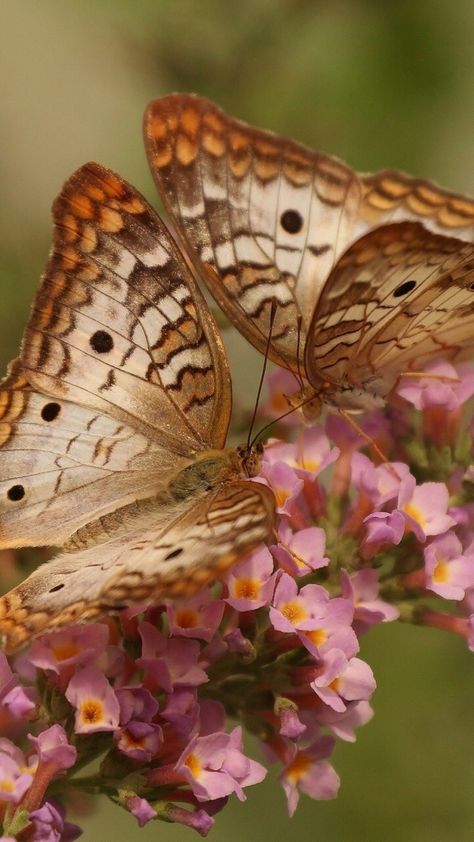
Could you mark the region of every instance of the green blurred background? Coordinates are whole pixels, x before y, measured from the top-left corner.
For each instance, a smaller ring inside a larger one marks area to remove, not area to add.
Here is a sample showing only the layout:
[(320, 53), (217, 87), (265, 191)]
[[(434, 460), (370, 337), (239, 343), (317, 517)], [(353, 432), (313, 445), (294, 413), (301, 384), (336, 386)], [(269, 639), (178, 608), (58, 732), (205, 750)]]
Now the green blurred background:
[[(208, 95), (233, 114), (342, 157), (357, 169), (372, 170), (391, 165), (434, 180), (452, 189), (473, 194), (474, 6), (472, 0), (390, 2), (359, 0), (89, 0), (73, 3), (60, 0), (5, 0), (0, 6), (0, 135), (2, 139), (0, 162), (0, 354), (2, 366), (15, 355), (30, 301), (47, 256), (51, 229), (49, 208), (64, 179), (79, 165), (92, 158), (117, 170), (155, 201), (141, 140), (141, 115), (148, 100), (176, 89)], [(360, 731), (356, 745), (340, 745), (335, 762), (343, 781), (339, 799), (328, 804), (303, 800), (294, 820), (287, 819), (283, 795), (273, 777), (250, 792), (246, 804), (231, 803), (218, 818), (211, 838), (218, 840), (321, 840), (325, 842), (399, 842), (466, 842), (474, 837), (474, 659), (461, 642), (433, 631), (393, 626), (377, 629), (364, 642), (362, 654), (373, 666), (379, 685), (374, 702), (376, 717)], [(181, 827), (152, 824), (140, 831), (133, 819), (114, 806), (100, 805), (94, 815), (78, 820), (85, 828), (83, 840), (180, 840), (194, 836)], [(251, 404), (255, 389), (242, 372), (259, 366), (256, 353), (226, 333), (233, 352), (237, 404)]]

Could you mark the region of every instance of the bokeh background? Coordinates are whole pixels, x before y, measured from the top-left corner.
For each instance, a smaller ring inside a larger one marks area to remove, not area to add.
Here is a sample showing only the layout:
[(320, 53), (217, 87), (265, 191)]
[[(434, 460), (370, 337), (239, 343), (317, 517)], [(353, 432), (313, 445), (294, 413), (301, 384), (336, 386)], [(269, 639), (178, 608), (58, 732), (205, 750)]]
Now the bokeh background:
[[(474, 4), (469, 0), (434, 3), (430, 0), (174, 0), (84, 0), (71, 4), (61, 0), (5, 0), (0, 6), (0, 185), (0, 362), (3, 367), (16, 353), (30, 301), (48, 254), (51, 227), (49, 210), (52, 199), (72, 170), (91, 158), (118, 170), (155, 202), (141, 139), (141, 115), (148, 100), (176, 89), (208, 95), (233, 114), (337, 155), (362, 171), (394, 166), (431, 179), (460, 192), (474, 194)], [(361, 730), (356, 745), (340, 745), (334, 761), (343, 781), (339, 799), (329, 803), (303, 801), (293, 821), (287, 818), (283, 795), (274, 776), (251, 791), (246, 804), (231, 803), (218, 818), (212, 840), (354, 842), (400, 842), (471, 842), (474, 835), (474, 658), (460, 641), (429, 630), (392, 625), (375, 630), (365, 642), (362, 654), (374, 667), (379, 687), (374, 699), (375, 719)], [(82, 823), (85, 842), (192, 838), (191, 831), (155, 823), (140, 831), (132, 818), (113, 805), (99, 804)], [(258, 355), (226, 333), (233, 352), (236, 397), (241, 406), (253, 403), (254, 387), (244, 373), (259, 367)]]

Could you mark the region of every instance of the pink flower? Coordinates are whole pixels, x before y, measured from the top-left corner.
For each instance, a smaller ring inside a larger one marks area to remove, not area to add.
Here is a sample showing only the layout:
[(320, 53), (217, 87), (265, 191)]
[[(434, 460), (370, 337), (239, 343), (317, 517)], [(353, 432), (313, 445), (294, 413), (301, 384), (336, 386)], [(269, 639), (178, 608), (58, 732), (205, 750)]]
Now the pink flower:
[(120, 708), (120, 725), (126, 725), (130, 720), (135, 719), (148, 722), (152, 720), (158, 711), (159, 707), (158, 703), (149, 690), (144, 687), (138, 686), (118, 687), (115, 692)]
[(347, 657), (352, 657), (359, 649), (358, 639), (352, 627), (354, 608), (350, 600), (341, 597), (337, 597), (329, 600), (323, 613), (318, 617), (305, 629), (301, 628), (298, 633), (301, 640), (312, 655), (318, 660), (327, 654), (332, 649), (342, 650)]
[(14, 675), (10, 667), (7, 659), (4, 653), (0, 650), (0, 707), (2, 707), (10, 714), (13, 719), (21, 720), (27, 718), (35, 710), (36, 705), (34, 700), (36, 696), (36, 691), (32, 688), (25, 689), (18, 684), (17, 676)]
[(163, 741), (163, 733), (160, 726), (146, 722), (136, 721), (131, 721), (120, 732), (116, 732), (116, 741), (118, 749), (125, 755), (143, 763), (148, 763), (158, 751)]
[[(278, 418), (288, 412), (290, 407), (286, 396), (293, 396), (299, 387), (298, 382), (294, 374), (287, 369), (278, 367), (269, 373), (266, 379), (266, 383), (268, 394), (267, 399), (262, 407), (263, 414), (271, 418)], [(278, 422), (288, 426), (297, 426), (301, 424), (301, 418), (298, 412), (291, 412)]]
[(426, 581), (426, 587), (446, 599), (460, 600), (464, 598), (466, 589), (474, 586), (474, 554), (468, 555), (463, 555), (462, 544), (454, 533), (449, 532), (444, 535), (434, 538), (424, 550)]
[(102, 623), (69, 626), (63, 629), (46, 634), (33, 641), (28, 653), (28, 660), (37, 668), (58, 673), (71, 666), (86, 665), (97, 659), (104, 651), (109, 639), (109, 632), (107, 626)]
[(54, 769), (53, 775), (56, 775), (72, 767), (76, 761), (77, 755), (77, 749), (68, 743), (66, 732), (60, 724), (55, 724), (41, 732), (38, 736), (28, 735), (28, 737), (35, 746), (38, 758), (39, 764), (47, 764)]
[(295, 704), (289, 700), (281, 697), (275, 704), (275, 713), (280, 717), (280, 734), (294, 740), (301, 736), (307, 730), (305, 724), (299, 719), (297, 708)]
[(356, 657), (348, 659), (342, 650), (331, 649), (325, 657), (323, 664), (318, 670), (318, 674), (311, 683), (311, 687), (324, 703), (338, 712), (346, 710), (347, 702), (357, 700), (368, 700), (374, 691), (376, 684), (372, 671), (368, 664)]
[(78, 826), (64, 821), (65, 812), (63, 807), (59, 803), (51, 801), (46, 801), (40, 808), (30, 813), (29, 817), (33, 825), (34, 833), (33, 838), (34, 842), (71, 842), (79, 837), (82, 832)]
[(369, 702), (365, 700), (348, 702), (345, 711), (335, 711), (332, 707), (326, 706), (318, 711), (318, 719), (321, 724), (327, 726), (333, 732), (336, 737), (348, 742), (355, 742), (356, 736), (354, 729), (366, 724), (373, 718), (374, 712)]
[(314, 426), (303, 430), (296, 443), (288, 443), (275, 440), (270, 440), (266, 447), (264, 456), (265, 474), (268, 467), (278, 462), (283, 462), (295, 469), (296, 475), (302, 478), (314, 478), (337, 459), (340, 451), (337, 447), (331, 447), (328, 437), (320, 427)]
[(396, 510), (390, 513), (382, 512), (374, 512), (366, 517), (364, 521), (367, 530), (363, 545), (398, 545), (404, 536), (405, 528), (405, 519), (403, 515), (400, 511)]
[(341, 584), (342, 596), (353, 602), (355, 627), (358, 634), (364, 633), (371, 626), (378, 623), (391, 621), (397, 619), (400, 611), (394, 606), (378, 598), (379, 586), (378, 575), (376, 571), (367, 567), (351, 575), (350, 576), (345, 569), (341, 570)]
[(265, 465), (262, 475), (267, 481), (274, 493), (276, 502), (276, 509), (278, 513), (292, 516), (298, 508), (300, 504), (299, 498), (303, 490), (304, 483), (295, 470), (282, 461), (276, 461), (269, 464)]
[(235, 792), (239, 800), (245, 800), (244, 787), (261, 782), (266, 774), (266, 769), (258, 763), (245, 756), (242, 752), (242, 730), (237, 726), (230, 734), (216, 733), (203, 737), (195, 737), (184, 750), (176, 765), (176, 770), (184, 775), (198, 801), (204, 801), (218, 799)]
[(147, 800), (136, 795), (133, 795), (126, 798), (126, 804), (127, 808), (137, 820), (139, 826), (142, 827), (148, 822), (156, 817), (157, 813)]
[(279, 534), (280, 544), (271, 547), (273, 556), (278, 562), (281, 568), (294, 576), (302, 576), (313, 570), (328, 566), (329, 560), (324, 554), (325, 550), (326, 535), (323, 529), (316, 527), (298, 530), (294, 535), (288, 524), (284, 522), (280, 525)]
[(408, 475), (401, 481), (397, 508), (403, 513), (407, 526), (415, 535), (420, 542), (425, 542), (428, 536), (442, 534), (455, 525), (455, 520), (447, 514), (449, 495), (448, 489), (444, 483), (436, 482), (426, 482), (417, 486), (414, 476)]
[(466, 402), (474, 393), (474, 371), (469, 364), (455, 366), (445, 361), (432, 361), (425, 366), (425, 372), (432, 376), (415, 378), (409, 377), (402, 377), (397, 388), (397, 393), (410, 402), (419, 410), (434, 406), (442, 407), (449, 411), (453, 411)]
[(202, 639), (209, 642), (220, 625), (224, 610), (224, 603), (218, 599), (212, 598), (208, 591), (203, 591), (196, 596), (179, 603), (172, 603), (167, 606), (167, 612), (170, 628), (170, 634), (175, 637), (186, 637)]
[(3, 751), (0, 751), (0, 804), (5, 801), (9, 802), (18, 803), (30, 787), (33, 779), (31, 774), (22, 769), (13, 757)]
[(320, 617), (325, 613), (329, 598), (328, 592), (322, 586), (310, 584), (304, 587), (298, 592), (298, 587), (295, 581), (287, 573), (281, 573), (273, 598), (273, 605), (270, 609), (270, 621), (276, 630), (291, 633), (299, 629), (314, 629), (314, 617)]
[(365, 492), (375, 506), (379, 507), (393, 499), (397, 499), (401, 480), (409, 474), (409, 467), (405, 463), (395, 462), (387, 462), (376, 467), (368, 457), (363, 454), (357, 452), (352, 455), (352, 481), (355, 487)]
[(112, 731), (118, 728), (120, 709), (118, 700), (109, 682), (103, 674), (96, 667), (86, 667), (77, 671), (69, 683), (65, 695), (72, 706), (76, 708), (75, 721), (75, 733), (92, 733), (100, 731)]
[(187, 738), (195, 728), (198, 722), (200, 710), (197, 701), (197, 694), (195, 688), (187, 687), (176, 687), (171, 695), (168, 696), (165, 706), (160, 712), (161, 719), (171, 723), (179, 734)]
[(226, 582), (228, 589), (228, 595), (224, 601), (239, 611), (251, 611), (269, 603), (272, 597), (275, 581), (273, 575), (274, 562), (271, 554), (267, 548), (263, 547), (248, 558), (232, 567), (226, 578)]
[(186, 685), (197, 686), (208, 681), (208, 677), (198, 664), (200, 653), (200, 647), (198, 641), (186, 639), (167, 639), (151, 624), (145, 621), (139, 625), (139, 632), (142, 639), (142, 655), (135, 663), (146, 672), (147, 680), (164, 689), (166, 693), (171, 693), (174, 687)]
[(292, 755), (290, 761), (282, 772), (279, 777), (286, 795), (289, 815), (293, 815), (298, 804), (300, 791), (317, 800), (325, 800), (335, 798), (338, 792), (340, 781), (339, 777), (331, 765), (326, 759), (332, 752), (334, 747), (334, 740), (327, 736), (322, 736), (305, 748), (299, 750), (296, 745), (289, 749)]

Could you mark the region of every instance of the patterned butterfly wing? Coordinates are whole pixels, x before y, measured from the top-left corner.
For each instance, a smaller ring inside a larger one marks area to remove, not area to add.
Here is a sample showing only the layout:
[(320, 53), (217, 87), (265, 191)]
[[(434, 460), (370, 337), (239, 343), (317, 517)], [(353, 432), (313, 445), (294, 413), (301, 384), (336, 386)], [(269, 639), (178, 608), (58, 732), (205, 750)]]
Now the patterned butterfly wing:
[(153, 527), (144, 527), (140, 522), (125, 536), (116, 537), (98, 547), (63, 554), (39, 568), (24, 582), (0, 600), (0, 634), (4, 648), (12, 651), (42, 632), (79, 620), (89, 620), (132, 603), (143, 603), (166, 597), (184, 597), (203, 587), (238, 559), (270, 536), (274, 523), (274, 499), (269, 489), (258, 483), (235, 481), (192, 502), (184, 501), (170, 508), (163, 506), (154, 510)]
[(22, 371), (20, 362), (16, 360), (0, 391), (0, 548), (31, 545), (62, 545), (67, 538), (93, 516), (99, 517), (119, 505), (156, 491), (157, 481), (157, 466), (163, 462), (163, 449), (128, 425), (109, 416), (67, 400), (54, 398), (32, 389)]
[(223, 447), (230, 415), (230, 378), (221, 339), (184, 259), (160, 219), (142, 197), (119, 176), (92, 162), (78, 170), (67, 182), (53, 207), (55, 225), (52, 252), (24, 337), (21, 359), (30, 384), (45, 392), (102, 411), (141, 430), (147, 437), (180, 454), (208, 446)]
[(363, 197), (360, 208), (360, 217), (364, 226), (371, 228), (392, 222), (403, 221), (419, 221), (433, 232), (456, 237), (469, 242), (474, 241), (474, 201), (463, 195), (446, 191), (431, 182), (415, 178), (394, 170), (385, 170), (378, 173), (361, 176), (363, 191)]
[[(305, 331), (322, 285), (338, 256), (352, 240), (361, 194), (359, 179), (349, 168), (335, 158), (312, 152), (299, 144), (253, 128), (229, 117), (209, 101), (198, 97), (177, 94), (150, 103), (145, 115), (145, 140), (151, 168), (160, 193), (203, 278), (218, 302), (237, 327), (261, 352), (265, 352), (269, 334), (272, 303), (277, 305), (271, 336), (270, 356), (280, 364), (296, 370), (298, 348), (303, 348)], [(298, 337), (298, 317), (302, 318), (302, 328)]]
[(327, 383), (336, 403), (343, 401), (342, 393), (347, 390), (349, 405), (353, 391), (359, 388), (377, 397), (383, 397), (390, 391), (401, 372), (419, 366), (430, 357), (447, 356), (458, 359), (472, 354), (474, 347), (474, 245), (455, 238), (432, 233), (418, 222), (403, 222), (383, 226), (369, 233), (350, 247), (329, 276), (316, 308), (307, 341), (305, 367), (312, 385)]
[(218, 332), (185, 262), (163, 224), (141, 196), (116, 175), (95, 164), (85, 165), (69, 179), (54, 205), (54, 246), (22, 341), (22, 352), (0, 390), (0, 547), (49, 544), (59, 545), (84, 523), (132, 500), (155, 493), (195, 451), (224, 445), (230, 412), (230, 382), (226, 358)]

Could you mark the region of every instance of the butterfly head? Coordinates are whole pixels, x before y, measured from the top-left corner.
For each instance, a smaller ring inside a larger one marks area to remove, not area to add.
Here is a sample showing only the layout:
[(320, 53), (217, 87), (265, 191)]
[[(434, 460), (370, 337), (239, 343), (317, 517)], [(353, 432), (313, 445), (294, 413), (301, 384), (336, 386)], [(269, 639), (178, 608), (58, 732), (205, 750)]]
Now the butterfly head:
[(260, 440), (255, 443), (237, 446), (237, 451), (240, 461), (242, 470), (245, 475), (251, 478), (256, 476), (260, 472), (263, 454), (263, 444)]

